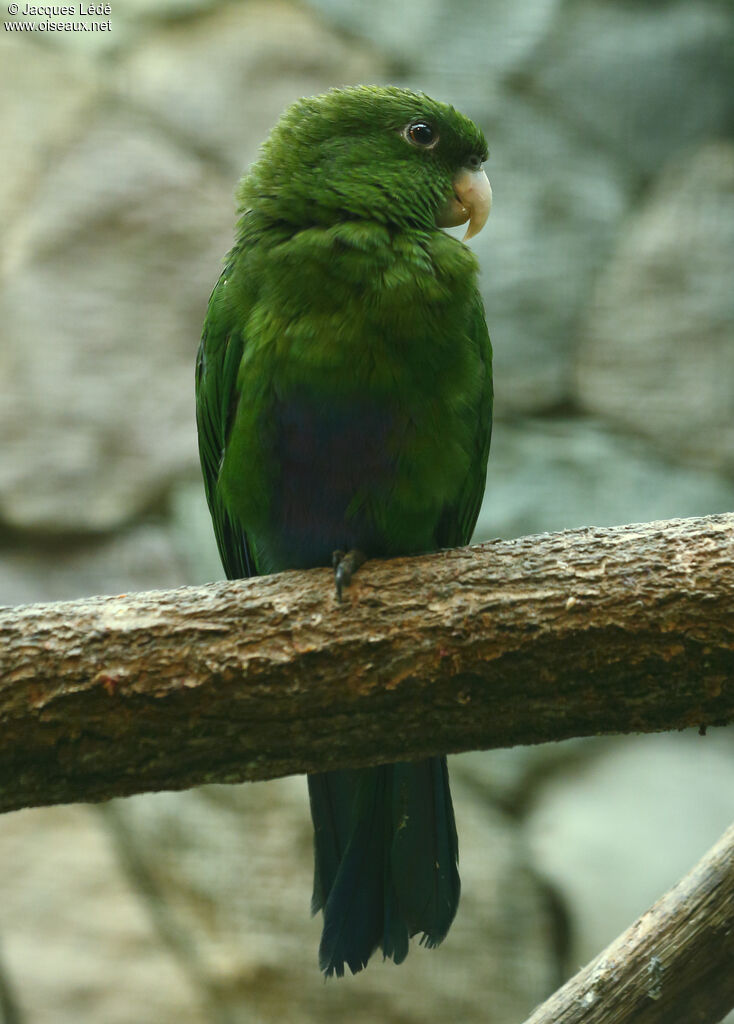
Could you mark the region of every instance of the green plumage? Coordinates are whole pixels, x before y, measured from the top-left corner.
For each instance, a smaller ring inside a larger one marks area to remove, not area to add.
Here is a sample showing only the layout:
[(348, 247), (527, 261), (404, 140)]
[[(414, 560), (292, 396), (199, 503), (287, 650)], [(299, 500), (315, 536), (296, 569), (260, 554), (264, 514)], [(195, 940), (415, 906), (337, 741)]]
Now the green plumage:
[[(240, 214), (235, 245), (211, 297), (197, 364), (197, 425), (206, 491), (224, 569), (230, 578), (330, 563), (333, 550), (358, 548), (371, 558), (423, 552), (469, 542), (483, 495), (491, 426), (491, 350), (476, 282), (477, 265), (470, 249), (435, 226), (439, 210), (452, 198), (456, 172), (486, 158), (486, 142), (473, 123), (447, 106), (406, 90), (359, 87), (300, 101), (284, 113), (239, 189)], [(320, 965), (328, 973), (361, 968), (378, 945), (398, 962), (406, 955), (408, 935), (421, 931), (432, 946), (447, 932), (458, 901), (455, 831), (444, 761), (433, 759), (425, 763), (311, 777), (310, 790), (316, 837), (314, 908), (326, 911)], [(429, 148), (412, 143), (404, 128), (417, 122), (429, 124), (438, 141)]]

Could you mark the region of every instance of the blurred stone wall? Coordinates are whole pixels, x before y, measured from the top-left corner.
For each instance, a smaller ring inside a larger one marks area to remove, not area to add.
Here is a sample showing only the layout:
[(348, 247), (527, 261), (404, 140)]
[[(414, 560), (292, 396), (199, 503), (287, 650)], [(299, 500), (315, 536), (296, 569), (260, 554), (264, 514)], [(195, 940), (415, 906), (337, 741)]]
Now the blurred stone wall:
[[(481, 122), (489, 138), (495, 209), (476, 245), (496, 359), (497, 423), (478, 538), (723, 511), (734, 506), (734, 18), (729, 0), (619, 0), (371, 0), (252, 0), (115, 0), (108, 32), (0, 33), (0, 602), (9, 604), (178, 585), (220, 577), (198, 474), (192, 403), (193, 360), (209, 292), (232, 236), (234, 184), (283, 106), (296, 97), (354, 81), (406, 84), (452, 102)], [(462, 903), (455, 926), (440, 951), (413, 950), (401, 968), (375, 961), (357, 978), (324, 985), (315, 966), (320, 922), (309, 918), (311, 834), (303, 779), (10, 814), (0, 820), (0, 1019), (9, 1024), (220, 1022), (517, 1022), (565, 976), (596, 952), (696, 860), (731, 820), (734, 809), (734, 744), (731, 731), (579, 742), (451, 759), (461, 844)]]

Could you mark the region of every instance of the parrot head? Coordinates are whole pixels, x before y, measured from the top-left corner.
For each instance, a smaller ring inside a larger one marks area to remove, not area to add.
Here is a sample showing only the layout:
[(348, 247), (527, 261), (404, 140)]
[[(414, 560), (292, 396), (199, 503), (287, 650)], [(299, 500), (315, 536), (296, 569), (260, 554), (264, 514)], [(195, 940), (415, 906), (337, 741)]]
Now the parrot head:
[(243, 179), (238, 190), (239, 210), (257, 209), (274, 220), (299, 228), (317, 225), (329, 225), (347, 219), (367, 219), (397, 230), (409, 228), (428, 230), (468, 223), (465, 239), (477, 234), (487, 219), (491, 204), (491, 187), (482, 166), (488, 155), (487, 143), (480, 129), (469, 119), (450, 106), (421, 94), (394, 87), (356, 86), (298, 100), (284, 112), (262, 147), (259, 159)]

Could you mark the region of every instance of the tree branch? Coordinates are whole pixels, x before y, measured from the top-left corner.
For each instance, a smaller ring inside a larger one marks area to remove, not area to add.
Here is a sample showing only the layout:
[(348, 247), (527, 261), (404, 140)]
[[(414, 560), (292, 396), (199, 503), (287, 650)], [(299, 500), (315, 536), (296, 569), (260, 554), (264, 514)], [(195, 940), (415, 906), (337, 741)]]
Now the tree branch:
[(734, 824), (693, 870), (589, 964), (560, 989), (528, 1018), (525, 1024), (718, 1024), (734, 1005)]
[(0, 810), (281, 775), (601, 733), (640, 732), (723, 724), (734, 719), (734, 514), (610, 529), (589, 529), (503, 541), (416, 558), (369, 563), (361, 569), (342, 607), (335, 602), (331, 572), (316, 570), (178, 590), (0, 610)]

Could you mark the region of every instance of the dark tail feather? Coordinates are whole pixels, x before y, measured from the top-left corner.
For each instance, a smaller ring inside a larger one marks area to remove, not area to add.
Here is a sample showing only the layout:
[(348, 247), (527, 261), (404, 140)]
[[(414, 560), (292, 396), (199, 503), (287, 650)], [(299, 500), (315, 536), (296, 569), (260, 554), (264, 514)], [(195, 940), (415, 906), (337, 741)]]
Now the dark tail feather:
[(400, 964), (407, 954), (409, 936), (423, 931), (422, 943), (434, 947), (445, 937), (456, 911), (460, 888), (457, 867), (457, 839), (445, 758), (434, 758), (414, 764), (398, 764), (352, 772), (332, 772), (309, 777), (309, 788), (315, 833), (315, 866), (312, 912), (324, 909), (324, 926), (320, 949), (320, 965), (327, 975), (342, 975), (346, 964), (354, 974), (363, 967), (379, 944), (385, 955)]
[(313, 914), (324, 908), (335, 879), (352, 831), (353, 804), (358, 791), (358, 772), (330, 772), (307, 776), (311, 813), (314, 829), (314, 880), (311, 910)]
[(422, 762), (394, 765), (393, 794), (393, 838), (391, 856), (392, 878), (399, 904), (410, 934), (423, 933), (421, 942), (430, 947), (437, 945), (445, 938), (457, 910), (460, 893), (460, 881), (457, 867), (458, 855), (458, 842), (445, 758), (432, 758)]
[[(380, 942), (383, 922), (384, 829), (386, 790), (386, 769), (380, 768), (361, 772), (353, 804), (351, 833), (328, 894), (323, 890), (321, 895), (326, 897), (324, 908), (324, 924), (319, 951), (319, 965), (326, 975), (342, 976), (346, 964), (354, 974), (365, 967), (369, 958)], [(326, 870), (316, 869), (323, 886), (329, 866)], [(336, 785), (341, 786), (344, 780), (337, 778)]]

